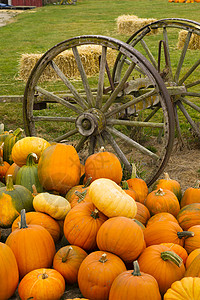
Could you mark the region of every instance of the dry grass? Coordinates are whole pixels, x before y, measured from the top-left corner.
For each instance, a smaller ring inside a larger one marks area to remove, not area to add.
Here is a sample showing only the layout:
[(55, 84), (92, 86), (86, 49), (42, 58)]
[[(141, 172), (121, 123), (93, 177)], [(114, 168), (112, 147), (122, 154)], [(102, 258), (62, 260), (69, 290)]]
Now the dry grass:
[[(200, 49), (200, 36), (196, 34), (194, 34), (192, 33), (190, 41), (188, 47), (188, 49), (195, 50), (196, 50)], [(178, 49), (182, 49), (185, 43), (186, 38), (188, 33), (189, 32), (185, 30), (181, 30), (179, 33), (178, 39), (178, 43), (177, 45)]]

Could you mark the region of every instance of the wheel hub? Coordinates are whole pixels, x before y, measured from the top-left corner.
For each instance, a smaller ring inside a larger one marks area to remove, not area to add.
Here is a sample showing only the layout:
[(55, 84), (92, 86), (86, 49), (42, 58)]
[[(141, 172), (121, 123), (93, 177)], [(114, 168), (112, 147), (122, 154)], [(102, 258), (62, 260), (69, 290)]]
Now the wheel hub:
[(105, 127), (105, 125), (106, 123), (104, 114), (99, 110), (95, 108), (91, 108), (91, 109), (78, 116), (76, 120), (76, 127), (81, 135), (85, 136), (89, 136), (99, 134)]

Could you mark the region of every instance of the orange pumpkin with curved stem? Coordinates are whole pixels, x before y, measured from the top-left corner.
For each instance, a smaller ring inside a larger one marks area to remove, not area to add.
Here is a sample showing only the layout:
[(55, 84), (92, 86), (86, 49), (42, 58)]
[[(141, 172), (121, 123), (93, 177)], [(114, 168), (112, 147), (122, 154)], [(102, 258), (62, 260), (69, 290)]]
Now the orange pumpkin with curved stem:
[(161, 243), (161, 245), (165, 245), (166, 246), (172, 251), (173, 251), (182, 258), (184, 265), (186, 264), (186, 261), (188, 257), (187, 251), (180, 245), (173, 243)]
[(171, 285), (175, 281), (179, 280), (183, 277), (185, 272), (185, 268), (181, 258), (177, 254), (172, 251), (169, 251), (169, 248), (163, 245), (153, 245), (146, 248), (139, 257), (138, 261), (141, 271), (149, 274), (153, 276), (157, 280), (159, 287), (161, 295), (163, 295)]
[(80, 290), (84, 297), (91, 299), (104, 300), (108, 299), (109, 295), (110, 288), (114, 279), (122, 272), (127, 271), (124, 262), (117, 256), (111, 253), (107, 252), (100, 251), (96, 251), (89, 254), (83, 261), (80, 266), (78, 274), (78, 283)]
[(122, 179), (122, 167), (120, 162), (116, 155), (110, 152), (104, 151), (105, 149), (104, 148), (99, 151), (101, 152), (95, 153), (93, 154), (88, 157), (85, 162), (85, 174), (86, 180), (90, 177), (92, 178), (91, 182), (92, 182), (97, 179), (102, 178), (107, 178), (112, 180), (118, 184), (120, 184), (120, 183)]
[(10, 299), (10, 298), (14, 293), (17, 288), (19, 280), (19, 273), (16, 259), (12, 250), (4, 243), (0, 242), (0, 257), (1, 265), (0, 270), (1, 268), (0, 275), (0, 299), (3, 300)]
[(153, 215), (162, 212), (166, 212), (170, 213), (176, 217), (179, 211), (180, 211), (180, 207), (179, 202), (175, 194), (169, 190), (160, 188), (156, 190), (155, 190), (148, 194), (144, 203), (145, 205), (149, 210), (151, 215)]
[(65, 281), (62, 275), (57, 271), (53, 269), (45, 268), (40, 268), (32, 271), (25, 275), (23, 279), (21, 281), (18, 288), (18, 292), (21, 300), (34, 299), (41, 299), (46, 300), (50, 299), (59, 300), (64, 293), (65, 289)]
[(189, 255), (193, 250), (194, 250), (198, 248), (200, 248), (200, 225), (196, 225), (191, 227), (187, 230), (194, 233), (193, 234), (193, 235), (189, 237), (185, 240), (185, 244), (184, 247)]
[(151, 300), (161, 300), (161, 296), (159, 290), (158, 284), (155, 278), (152, 276), (146, 273), (142, 272), (140, 272), (139, 265), (137, 261), (132, 262), (134, 266), (134, 270), (130, 270), (123, 272), (116, 277), (112, 284), (109, 295), (109, 300), (118, 300), (122, 299), (131, 300), (142, 300), (146, 299)]
[(78, 271), (81, 264), (88, 254), (81, 248), (77, 246), (73, 245), (67, 245), (67, 246), (60, 248), (56, 253), (53, 260), (53, 268), (57, 270), (64, 278), (68, 284), (73, 284), (77, 282), (78, 275)]
[(96, 236), (98, 231), (101, 226), (108, 218), (101, 212), (96, 208), (94, 204), (89, 202), (87, 203), (85, 202), (72, 208), (69, 212), (65, 218), (64, 222), (63, 231), (64, 229), (64, 234), (69, 243), (80, 247), (87, 251), (95, 250), (97, 246), (96, 243)]
[(178, 181), (170, 178), (168, 173), (165, 172), (164, 175), (164, 179), (158, 179), (154, 186), (154, 189), (157, 190), (160, 188), (165, 189), (167, 189), (171, 191), (175, 194), (179, 201), (180, 203), (182, 196), (182, 194), (181, 187)]
[(6, 245), (8, 245), (12, 250), (16, 258), (19, 269), (20, 279), (29, 272), (35, 269), (43, 267), (46, 268), (51, 267), (54, 255), (56, 251), (54, 242), (52, 237), (48, 231), (43, 227), (39, 225), (27, 225), (26, 222), (25, 211), (24, 208), (21, 212), (21, 217), (20, 228), (17, 229), (10, 233), (6, 241)]

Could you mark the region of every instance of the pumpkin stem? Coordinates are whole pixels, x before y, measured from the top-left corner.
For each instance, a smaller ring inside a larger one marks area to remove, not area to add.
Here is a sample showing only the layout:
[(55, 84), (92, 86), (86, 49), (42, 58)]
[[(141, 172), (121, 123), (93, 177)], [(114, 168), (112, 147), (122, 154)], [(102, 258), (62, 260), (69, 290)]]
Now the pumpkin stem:
[(22, 209), (21, 212), (21, 216), (20, 229), (27, 228), (28, 228), (26, 221), (26, 216), (25, 209)]
[(86, 182), (83, 188), (87, 188), (90, 184), (92, 179), (92, 177), (89, 177)]
[(105, 152), (105, 147), (103, 146), (102, 145), (99, 151), (100, 152)]
[(44, 269), (42, 276), (42, 279), (44, 279), (48, 278), (48, 275)]
[(128, 184), (126, 180), (122, 181), (122, 189), (124, 190), (128, 190), (129, 188)]
[(32, 186), (33, 193), (31, 193), (35, 196), (38, 195), (37, 189), (34, 183)]
[(106, 252), (105, 254), (104, 252), (99, 260), (99, 262), (105, 263), (108, 259), (107, 258)]
[(159, 188), (155, 193), (156, 196), (164, 196), (165, 194), (165, 193), (162, 188)]
[(183, 231), (181, 232), (177, 232), (178, 238), (180, 239), (184, 238), (193, 237), (194, 236), (194, 232), (188, 231)]
[(167, 180), (171, 180), (168, 173), (166, 172), (164, 172), (164, 179)]
[(81, 192), (77, 190), (73, 193), (78, 196), (79, 199), (77, 201), (78, 203), (82, 202), (85, 198), (87, 191), (88, 190), (86, 190), (82, 192)]
[(8, 174), (6, 181), (6, 191), (13, 191), (15, 189), (13, 183), (13, 178), (11, 174)]
[(182, 258), (175, 253), (176, 252), (170, 251), (165, 251), (161, 253), (161, 257), (164, 261), (169, 260), (174, 263), (179, 267), (181, 266), (183, 262)]
[(93, 212), (92, 210), (91, 216), (95, 219), (99, 218), (99, 213), (97, 209), (95, 208)]
[(134, 270), (132, 273), (133, 276), (141, 276), (139, 265), (137, 260), (136, 260), (133, 262)]
[(12, 134), (15, 136), (20, 136), (22, 134), (23, 130), (22, 128), (17, 128)]
[(133, 162), (131, 165), (132, 167), (131, 178), (136, 178), (137, 176), (137, 171), (136, 173), (137, 169), (136, 171), (136, 166)]
[(74, 249), (70, 246), (69, 246), (67, 251), (66, 254), (62, 257), (62, 261), (64, 264), (67, 260), (69, 254), (71, 250), (72, 250)]
[(38, 156), (34, 153), (29, 153), (26, 160), (26, 166), (34, 166), (36, 163), (38, 159)]
[(4, 166), (3, 156), (2, 158), (0, 155), (0, 166)]

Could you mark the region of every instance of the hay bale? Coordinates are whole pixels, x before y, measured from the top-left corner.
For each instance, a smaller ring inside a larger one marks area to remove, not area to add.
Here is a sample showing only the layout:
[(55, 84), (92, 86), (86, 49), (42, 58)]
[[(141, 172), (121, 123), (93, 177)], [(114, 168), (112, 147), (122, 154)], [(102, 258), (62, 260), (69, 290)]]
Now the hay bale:
[[(188, 47), (188, 49), (195, 50), (199, 50), (200, 48), (200, 36), (196, 34), (194, 34), (192, 33), (190, 41)], [(180, 49), (182, 49), (185, 43), (186, 37), (187, 37), (188, 31), (184, 30), (182, 30), (179, 32), (177, 48)]]
[[(78, 49), (81, 60), (87, 76), (91, 77), (99, 72), (99, 56), (101, 55), (102, 47), (98, 45), (81, 45)], [(72, 51), (71, 49), (63, 52), (57, 56), (54, 60), (57, 65), (67, 78), (80, 78), (80, 74)], [(20, 59), (19, 66), (19, 79), (26, 81), (30, 75), (31, 72), (36, 63), (40, 58), (43, 54), (22, 54)], [(60, 80), (60, 79), (51, 66), (47, 66), (39, 80), (42, 81), (47, 81)], [(116, 58), (116, 51), (108, 48), (107, 55), (107, 60), (109, 67), (113, 66)]]
[[(117, 18), (117, 29), (118, 33), (126, 35), (131, 35), (138, 30), (146, 25), (155, 21), (156, 21), (156, 19), (152, 19), (138, 18), (137, 16), (133, 15), (122, 15)], [(153, 29), (149, 34), (149, 35), (158, 33), (158, 29)]]

